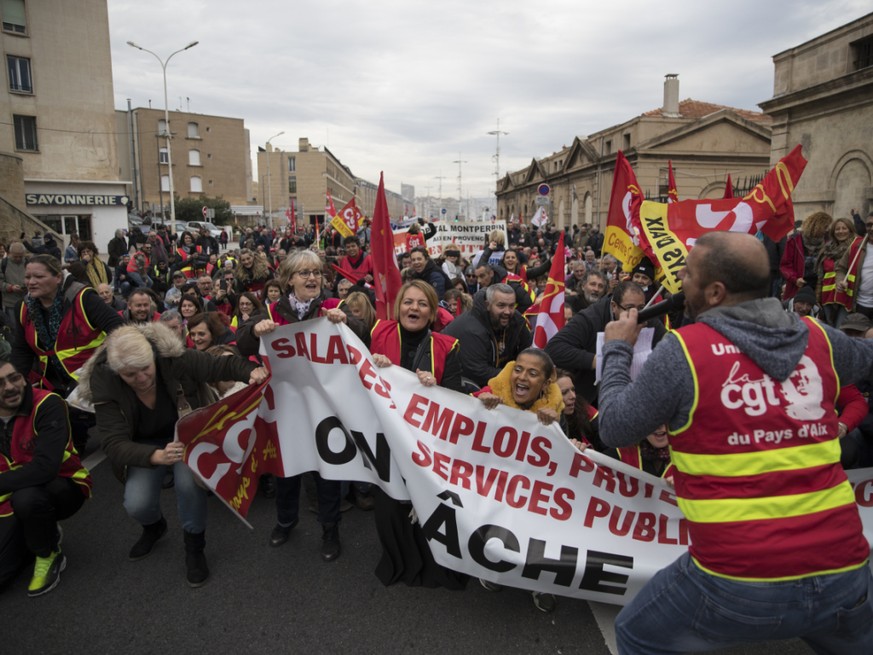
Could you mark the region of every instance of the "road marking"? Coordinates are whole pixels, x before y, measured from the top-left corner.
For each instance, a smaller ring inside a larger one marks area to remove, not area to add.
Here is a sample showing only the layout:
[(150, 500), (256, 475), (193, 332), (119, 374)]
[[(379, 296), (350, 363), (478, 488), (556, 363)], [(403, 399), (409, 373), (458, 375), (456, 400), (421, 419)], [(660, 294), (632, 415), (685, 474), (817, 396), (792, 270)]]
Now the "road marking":
[(617, 649), (614, 626), (615, 619), (618, 613), (622, 609), (620, 606), (590, 601), (589, 600), (588, 604), (604, 638), (607, 647), (612, 655), (617, 655)]
[(83, 466), (90, 471), (92, 470), (106, 459), (106, 454), (102, 449), (98, 449), (98, 450), (87, 456), (82, 462)]

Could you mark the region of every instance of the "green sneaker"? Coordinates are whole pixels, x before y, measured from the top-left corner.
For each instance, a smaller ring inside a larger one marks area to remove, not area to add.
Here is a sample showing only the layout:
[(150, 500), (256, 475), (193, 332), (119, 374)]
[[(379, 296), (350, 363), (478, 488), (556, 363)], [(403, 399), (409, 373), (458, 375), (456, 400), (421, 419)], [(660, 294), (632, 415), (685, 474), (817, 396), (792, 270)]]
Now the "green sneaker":
[(34, 573), (28, 588), (28, 597), (36, 597), (49, 592), (57, 586), (60, 580), (60, 574), (66, 567), (66, 556), (60, 551), (55, 551), (47, 558), (37, 557), (35, 561)]

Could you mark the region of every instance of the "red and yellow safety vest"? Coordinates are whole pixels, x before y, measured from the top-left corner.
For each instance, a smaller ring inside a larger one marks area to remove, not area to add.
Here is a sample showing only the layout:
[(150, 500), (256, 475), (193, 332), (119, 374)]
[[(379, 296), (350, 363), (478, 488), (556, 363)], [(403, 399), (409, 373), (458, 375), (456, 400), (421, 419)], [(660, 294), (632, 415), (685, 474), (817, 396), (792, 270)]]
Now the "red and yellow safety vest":
[(525, 278), (513, 273), (510, 273), (501, 281), (505, 284), (515, 283), (522, 288), (529, 297), (532, 303), (536, 299), (536, 295), (529, 285)]
[[(643, 461), (639, 445), (634, 446), (622, 447), (617, 449), (620, 461), (624, 462), (633, 467), (638, 469), (643, 470)], [(661, 474), (657, 477), (665, 478), (673, 476), (675, 472), (675, 468), (671, 462), (668, 462)]]
[[(32, 389), (33, 403), (28, 417), (20, 416), (16, 418), (10, 443), (10, 458), (0, 454), (0, 473), (17, 469), (29, 463), (32, 459), (34, 450), (30, 442), (36, 437), (36, 421), (38, 412), (44, 401), (51, 396), (61, 399), (57, 394), (39, 389)], [(73, 445), (72, 439), (68, 437), (58, 476), (72, 479), (80, 488), (85, 497), (91, 497), (92, 481), (88, 470), (83, 467), (78, 454)], [(0, 496), (0, 517), (10, 516), (13, 512), (11, 504), (12, 492)]]
[(851, 309), (854, 304), (854, 299), (856, 288), (857, 275), (860, 262), (859, 251), (867, 246), (867, 236), (863, 237), (856, 237), (850, 246), (848, 256), (849, 268), (847, 272), (846, 281), (847, 287), (846, 294), (849, 299), (849, 303), (848, 308)]
[[(399, 364), (401, 356), (401, 336), (399, 322), (392, 320), (378, 320), (371, 331), (371, 339), (370, 352), (386, 355), (395, 364)], [(446, 357), (458, 344), (457, 339), (440, 333), (431, 332), (429, 342), (430, 371), (438, 383), (441, 383), (445, 368)]]
[(821, 293), (820, 302), (822, 305), (833, 304), (838, 304), (850, 310), (852, 306), (852, 297), (848, 291), (841, 291), (837, 289), (837, 274), (835, 270), (836, 261), (830, 258), (822, 259), (823, 275), (821, 285)]
[(83, 286), (75, 295), (68, 310), (63, 317), (59, 328), (55, 343), (45, 348), (40, 344), (36, 327), (28, 312), (26, 303), (21, 304), (20, 317), (26, 343), (37, 356), (39, 363), (39, 374), (44, 380), (49, 359), (52, 354), (56, 355), (65, 372), (74, 380), (78, 380), (78, 371), (104, 341), (107, 333), (92, 325), (84, 309), (84, 293), (92, 288)]
[(804, 319), (810, 333), (805, 352), (791, 375), (784, 381), (774, 380), (721, 334), (701, 322), (678, 329), (675, 333), (684, 351), (696, 385), (694, 402), (687, 424), (672, 432), (670, 441), (677, 501), (688, 520), (691, 539), (690, 554), (702, 569), (718, 576), (744, 580), (788, 580), (855, 569), (866, 565), (869, 552), (851, 486), (841, 466), (835, 401), (840, 385), (832, 360), (831, 345), (822, 327), (812, 320)]

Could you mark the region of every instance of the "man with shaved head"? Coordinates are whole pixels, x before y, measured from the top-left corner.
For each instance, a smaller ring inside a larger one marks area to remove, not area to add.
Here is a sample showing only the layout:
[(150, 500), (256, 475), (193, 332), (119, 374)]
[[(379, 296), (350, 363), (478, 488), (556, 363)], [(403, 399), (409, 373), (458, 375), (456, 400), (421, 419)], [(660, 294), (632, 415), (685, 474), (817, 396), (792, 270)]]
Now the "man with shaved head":
[(673, 332), (660, 342), (633, 383), (628, 372), (637, 335), (637, 310), (631, 307), (606, 326), (599, 410), (600, 437), (607, 446), (632, 446), (663, 424), (668, 425), (677, 501), (688, 522), (690, 550), (655, 576), (615, 619), (620, 654), (698, 652), (763, 640), (799, 638), (821, 653), (873, 653), (873, 580), (868, 563), (869, 547), (863, 533), (853, 491), (840, 464), (837, 415), (834, 404), (840, 386), (873, 375), (873, 341), (852, 338), (816, 321), (785, 312), (776, 298), (769, 298), (769, 267), (765, 247), (749, 234), (710, 232), (698, 240), (688, 256), (683, 276), (687, 316), (695, 322)]

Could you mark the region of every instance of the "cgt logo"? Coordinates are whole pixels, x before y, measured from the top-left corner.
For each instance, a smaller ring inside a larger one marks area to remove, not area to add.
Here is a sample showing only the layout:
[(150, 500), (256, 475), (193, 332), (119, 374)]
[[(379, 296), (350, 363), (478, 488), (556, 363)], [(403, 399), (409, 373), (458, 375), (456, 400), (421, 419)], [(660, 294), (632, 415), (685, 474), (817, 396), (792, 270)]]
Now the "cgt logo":
[(763, 415), (769, 407), (784, 407), (786, 413), (790, 418), (798, 420), (820, 420), (825, 414), (825, 409), (822, 405), (824, 394), (820, 376), (817, 368), (812, 360), (804, 355), (789, 378), (781, 382), (774, 381), (771, 377), (765, 374), (759, 379), (752, 379), (749, 374), (740, 372), (740, 362), (734, 362), (728, 377), (721, 386), (720, 400), (727, 409), (742, 409), (747, 416), (756, 417)]

